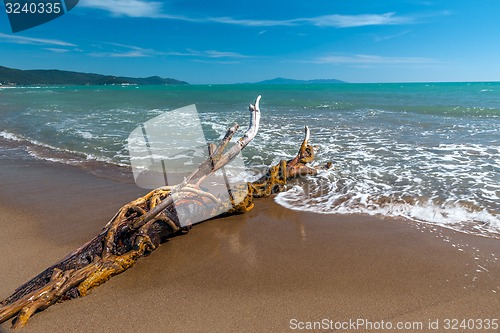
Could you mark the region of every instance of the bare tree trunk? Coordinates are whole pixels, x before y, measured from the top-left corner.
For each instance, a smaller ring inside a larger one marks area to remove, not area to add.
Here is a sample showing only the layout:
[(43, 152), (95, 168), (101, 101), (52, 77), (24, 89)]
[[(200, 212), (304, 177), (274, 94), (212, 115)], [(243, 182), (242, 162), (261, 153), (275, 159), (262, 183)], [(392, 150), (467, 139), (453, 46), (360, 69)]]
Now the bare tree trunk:
[(306, 165), (314, 159), (313, 147), (308, 144), (309, 130), (306, 126), (305, 138), (296, 157), (289, 161), (281, 161), (278, 165), (270, 167), (266, 175), (256, 182), (243, 184), (241, 188), (232, 191), (230, 202), (225, 202), (200, 188), (204, 180), (236, 157), (241, 151), (257, 134), (260, 119), (259, 96), (254, 105), (250, 105), (251, 118), (249, 127), (242, 137), (229, 149), (225, 149), (238, 128), (236, 124), (229, 129), (218, 146), (211, 145), (209, 158), (179, 185), (160, 187), (137, 199), (123, 206), (97, 236), (14, 291), (12, 295), (0, 302), (0, 323), (15, 317), (13, 328), (23, 327), (35, 312), (45, 309), (55, 303), (85, 295), (93, 288), (105, 282), (113, 276), (119, 274), (132, 267), (137, 259), (153, 251), (165, 240), (188, 231), (190, 227), (182, 227), (176, 214), (176, 207), (183, 206), (193, 211), (200, 210), (208, 211), (212, 215), (243, 213), (253, 209), (253, 197), (265, 197), (283, 190), (288, 179), (301, 175), (316, 174), (317, 170)]

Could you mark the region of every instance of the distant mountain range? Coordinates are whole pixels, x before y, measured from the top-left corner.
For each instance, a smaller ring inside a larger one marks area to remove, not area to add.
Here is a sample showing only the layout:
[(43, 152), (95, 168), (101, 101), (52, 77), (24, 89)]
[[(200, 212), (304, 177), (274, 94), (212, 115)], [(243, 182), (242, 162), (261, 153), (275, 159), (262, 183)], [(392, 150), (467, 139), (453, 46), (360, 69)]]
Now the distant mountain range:
[(157, 85), (180, 84), (188, 84), (187, 82), (169, 78), (163, 78), (156, 76), (141, 78), (125, 77), (67, 71), (57, 70), (22, 70), (9, 68), (0, 66), (0, 84), (5, 85), (51, 85), (55, 84), (68, 85), (123, 85), (127, 84), (134, 85)]
[(344, 81), (333, 79), (327, 79), (305, 80), (299, 80), (284, 78), (279, 77), (273, 79), (257, 82), (254, 84), (322, 84), (343, 83), (347, 83)]

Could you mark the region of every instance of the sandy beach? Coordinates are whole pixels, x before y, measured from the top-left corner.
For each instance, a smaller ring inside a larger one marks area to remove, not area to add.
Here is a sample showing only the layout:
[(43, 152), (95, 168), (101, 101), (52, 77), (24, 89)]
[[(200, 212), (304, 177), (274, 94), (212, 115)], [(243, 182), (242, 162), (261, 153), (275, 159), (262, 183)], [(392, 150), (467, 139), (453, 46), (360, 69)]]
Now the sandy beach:
[[(279, 206), (271, 198), (256, 201), (255, 209), (247, 214), (216, 219), (196, 225), (187, 235), (177, 237), (163, 244), (149, 256), (140, 260), (133, 268), (94, 290), (89, 296), (55, 305), (35, 315), (21, 332), (240, 332), (339, 331), (348, 332), (389, 331), (375, 328), (389, 324), (399, 332), (500, 332), (496, 329), (485, 330), (471, 329), (446, 330), (447, 319), (468, 320), (500, 319), (500, 240), (468, 235), (405, 220), (355, 215), (325, 215), (292, 211)], [(26, 163), (7, 161), (0, 166), (0, 268), (0, 299), (9, 296), (16, 288), (96, 235), (121, 205), (143, 194), (145, 190), (134, 185), (97, 177), (81, 169), (48, 162)], [(309, 322), (331, 323), (325, 329), (305, 330)], [(365, 325), (335, 331), (338, 324), (354, 322)], [(409, 330), (397, 330), (398, 323), (418, 325)], [(0, 325), (0, 332), (10, 332), (11, 320)]]

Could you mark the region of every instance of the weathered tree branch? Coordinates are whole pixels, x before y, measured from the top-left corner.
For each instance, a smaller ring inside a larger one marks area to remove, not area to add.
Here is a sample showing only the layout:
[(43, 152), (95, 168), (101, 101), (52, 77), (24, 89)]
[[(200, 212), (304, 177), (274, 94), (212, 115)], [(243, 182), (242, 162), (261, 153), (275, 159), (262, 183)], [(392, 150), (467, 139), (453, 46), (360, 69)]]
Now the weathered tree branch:
[(176, 208), (187, 207), (191, 211), (203, 210), (210, 216), (225, 214), (243, 213), (253, 209), (253, 197), (264, 197), (283, 190), (288, 179), (303, 175), (316, 174), (317, 170), (306, 165), (314, 159), (313, 149), (308, 142), (310, 135), (309, 128), (305, 128), (305, 137), (296, 157), (289, 161), (282, 160), (278, 165), (270, 167), (266, 175), (255, 182), (243, 184), (239, 187), (231, 190), (231, 201), (227, 202), (200, 188), (204, 180), (235, 158), (257, 134), (260, 120), (259, 95), (254, 105), (250, 105), (250, 124), (243, 136), (231, 148), (225, 149), (238, 128), (236, 124), (229, 128), (219, 145), (209, 145), (209, 157), (190, 175), (180, 185), (160, 187), (137, 199), (123, 206), (95, 238), (91, 240), (14, 291), (12, 295), (0, 303), (0, 323), (15, 317), (13, 328), (24, 326), (33, 314), (48, 307), (57, 302), (86, 295), (93, 288), (105, 282), (113, 276), (119, 274), (132, 267), (137, 259), (153, 251), (165, 240), (181, 233), (188, 231), (189, 227), (182, 226), (176, 213)]

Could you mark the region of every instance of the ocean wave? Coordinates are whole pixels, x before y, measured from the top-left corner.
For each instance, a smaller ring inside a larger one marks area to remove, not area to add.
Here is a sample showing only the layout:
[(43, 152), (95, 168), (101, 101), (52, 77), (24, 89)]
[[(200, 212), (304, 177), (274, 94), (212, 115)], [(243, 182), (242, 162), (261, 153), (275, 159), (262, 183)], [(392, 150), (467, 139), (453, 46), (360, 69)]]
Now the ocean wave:
[(21, 136), (5, 131), (0, 131), (0, 137), (11, 141), (15, 141), (19, 142), (24, 140), (25, 139)]
[(122, 167), (127, 167), (130, 165), (125, 162), (118, 162), (112, 159), (88, 153), (58, 147), (33, 139), (6, 131), (0, 131), (0, 137), (20, 146), (32, 157), (36, 159), (71, 165), (79, 165), (89, 161), (96, 162), (101, 162), (107, 164), (113, 164)]
[[(440, 194), (423, 195), (416, 190), (412, 193), (408, 191), (398, 191), (389, 185), (377, 184), (370, 179), (358, 180), (364, 184), (352, 184), (352, 180), (336, 178), (331, 172), (322, 172), (316, 177), (308, 177), (301, 180), (300, 184), (295, 184), (285, 192), (280, 193), (274, 198), (277, 203), (289, 209), (325, 214), (363, 214), (393, 217), (402, 217), (416, 221), (440, 226), (462, 232), (500, 239), (500, 216), (498, 210), (485, 208), (482, 202), (471, 197), (466, 199), (454, 197), (443, 198)], [(500, 194), (500, 190), (494, 191), (487, 191), (493, 196)]]

